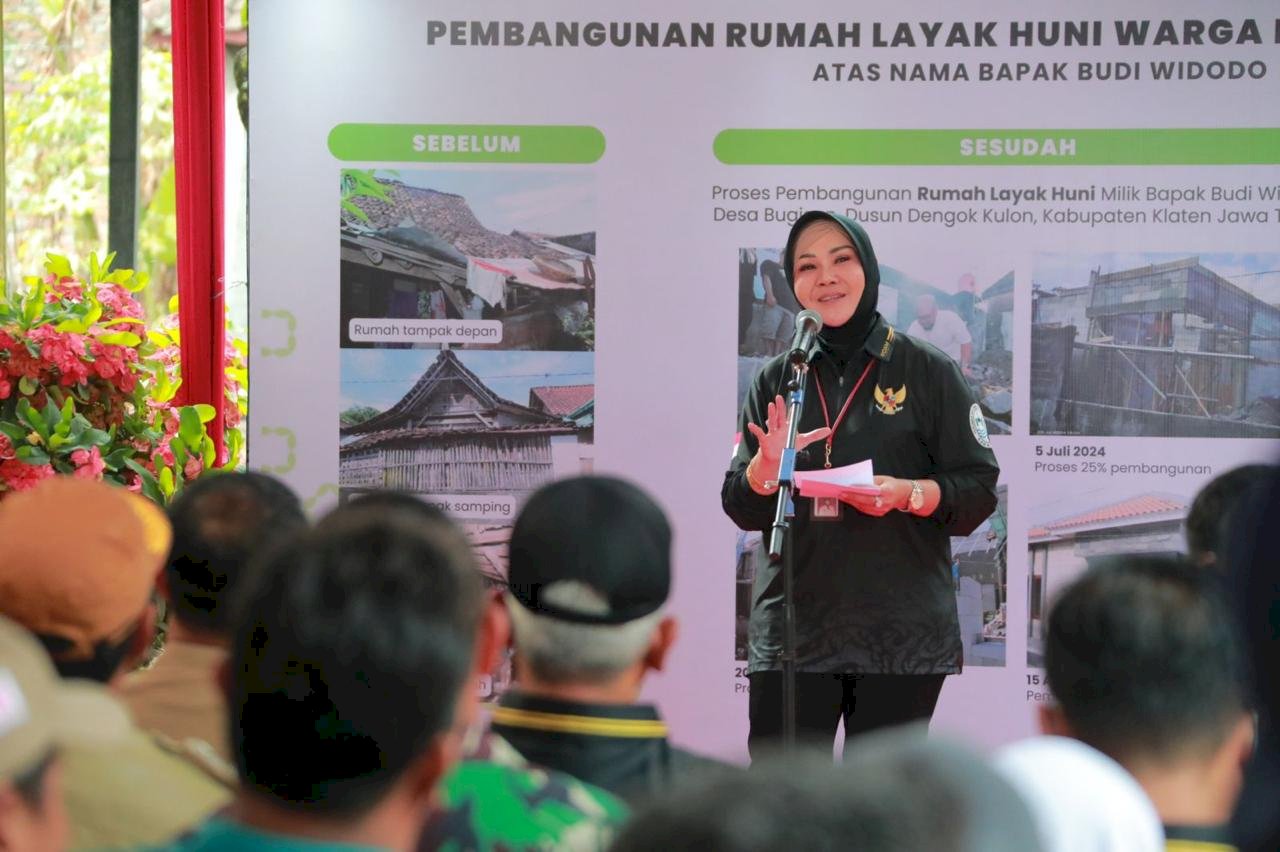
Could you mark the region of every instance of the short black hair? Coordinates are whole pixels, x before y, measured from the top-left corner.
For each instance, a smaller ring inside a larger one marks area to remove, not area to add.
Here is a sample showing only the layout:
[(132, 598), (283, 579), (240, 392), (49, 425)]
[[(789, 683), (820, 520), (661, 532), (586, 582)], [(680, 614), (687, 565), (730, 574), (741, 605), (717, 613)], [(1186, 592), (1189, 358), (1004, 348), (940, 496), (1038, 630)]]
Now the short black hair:
[(348, 816), (364, 812), (380, 801), (406, 768), (427, 749), (432, 740), (451, 726), (457, 701), (470, 670), (484, 597), (469, 545), (460, 530), (449, 522), (410, 523), (401, 514), (343, 508), (263, 554), (252, 572), (254, 584), (238, 594), (230, 650), (232, 680), (229, 697), (231, 740), (242, 784), (286, 807), (326, 816)]
[(173, 543), (165, 569), (169, 601), (176, 616), (190, 627), (223, 634), (229, 627), (228, 606), (224, 606), (256, 550), (308, 523), (298, 496), (283, 483), (267, 474), (249, 471), (205, 475), (185, 488), (167, 509), (173, 532)]
[(1233, 518), (1240, 508), (1264, 497), (1264, 488), (1276, 473), (1277, 467), (1263, 464), (1250, 464), (1234, 468), (1216, 476), (1200, 489), (1189, 508), (1185, 523), (1188, 552), (1193, 559), (1201, 561), (1212, 555), (1212, 562), (1221, 565), (1225, 561), (1228, 538), (1233, 528)]
[(1062, 591), (1049, 611), (1045, 643), (1045, 665), (1048, 685), (1075, 737), (1123, 763), (1133, 758), (1165, 762), (1218, 747), (1246, 706), (1246, 691), (1241, 643), (1227, 605), (1219, 575), (1198, 568), (1179, 556), (1127, 556), (1114, 558), (1092, 568)]
[(90, 656), (67, 655), (77, 650), (76, 644), (66, 637), (47, 634), (34, 634), (48, 653), (59, 676), (64, 679), (84, 679), (104, 684), (112, 680), (141, 641), (139, 634), (146, 631), (149, 639), (153, 634), (154, 626), (149, 617), (153, 614), (148, 610), (134, 622), (122, 639), (98, 641), (93, 646)]
[(448, 516), (435, 505), (427, 502), (408, 492), (387, 489), (360, 493), (352, 497), (348, 502), (334, 511), (346, 511), (350, 509), (360, 508), (364, 509), (373, 508), (397, 512), (406, 512), (421, 520), (430, 521), (444, 521)]
[(843, 766), (832, 765), (830, 750), (775, 755), (751, 766), (750, 772), (728, 771), (677, 784), (675, 788), (638, 811), (621, 834), (612, 852), (643, 852), (654, 848), (672, 852), (772, 852), (779, 849), (866, 852), (903, 852), (927, 849), (931, 852), (1017, 852), (1038, 848), (1036, 830), (1029, 810), (1008, 782), (976, 755), (951, 744), (926, 740), (923, 729), (903, 728), (865, 735), (852, 743)]

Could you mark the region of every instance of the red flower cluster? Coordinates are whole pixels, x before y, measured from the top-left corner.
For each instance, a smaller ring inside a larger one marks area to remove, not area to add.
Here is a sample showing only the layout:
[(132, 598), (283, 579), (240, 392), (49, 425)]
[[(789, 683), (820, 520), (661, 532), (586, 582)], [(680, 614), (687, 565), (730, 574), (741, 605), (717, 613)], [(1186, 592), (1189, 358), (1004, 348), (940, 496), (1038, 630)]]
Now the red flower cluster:
[[(137, 280), (126, 270), (110, 273), (91, 259), (92, 278), (80, 279), (68, 274), (66, 259), (50, 257), (50, 274), (41, 281), (32, 279), (28, 294), (0, 304), (0, 428), (8, 434), (0, 434), (0, 492), (28, 489), (42, 479), (60, 473), (95, 479), (110, 479), (160, 500), (204, 471), (206, 457), (217, 467), (227, 463), (227, 458), (212, 459), (209, 438), (200, 430), (180, 425), (192, 416), (175, 401), (181, 377), (175, 318), (160, 321), (149, 335), (142, 306), (126, 286)], [(245, 401), (245, 361), (243, 344), (227, 341), (224, 425), (238, 448)]]

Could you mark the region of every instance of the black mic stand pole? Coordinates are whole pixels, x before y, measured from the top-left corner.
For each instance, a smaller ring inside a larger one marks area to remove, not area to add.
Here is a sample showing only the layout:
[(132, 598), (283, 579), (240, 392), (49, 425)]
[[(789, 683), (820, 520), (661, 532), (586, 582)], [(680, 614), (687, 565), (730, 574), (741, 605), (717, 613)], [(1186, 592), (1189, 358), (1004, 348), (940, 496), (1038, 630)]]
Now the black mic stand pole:
[(796, 744), (796, 653), (797, 647), (794, 601), (794, 566), (792, 524), (794, 517), (793, 488), (796, 451), (795, 447), (811, 352), (804, 352), (802, 357), (793, 360), (791, 378), (787, 384), (788, 398), (788, 424), (786, 440), (777, 477), (778, 491), (769, 549), (769, 561), (774, 565), (781, 563), (783, 582), (784, 633), (781, 657), (783, 689), (783, 745), (785, 750), (793, 750)]

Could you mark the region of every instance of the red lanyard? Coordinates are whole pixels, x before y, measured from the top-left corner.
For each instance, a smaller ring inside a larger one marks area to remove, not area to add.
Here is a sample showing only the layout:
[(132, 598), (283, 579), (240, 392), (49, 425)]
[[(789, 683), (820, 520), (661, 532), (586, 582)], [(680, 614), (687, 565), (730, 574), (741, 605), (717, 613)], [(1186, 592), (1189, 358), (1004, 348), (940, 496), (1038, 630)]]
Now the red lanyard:
[(831, 455), (835, 432), (845, 417), (856, 394), (875, 363), (874, 358), (869, 361), (838, 414), (834, 424), (831, 421), (820, 378), (815, 382), (822, 407), (825, 425), (832, 430), (825, 441), (825, 468), (832, 468)]

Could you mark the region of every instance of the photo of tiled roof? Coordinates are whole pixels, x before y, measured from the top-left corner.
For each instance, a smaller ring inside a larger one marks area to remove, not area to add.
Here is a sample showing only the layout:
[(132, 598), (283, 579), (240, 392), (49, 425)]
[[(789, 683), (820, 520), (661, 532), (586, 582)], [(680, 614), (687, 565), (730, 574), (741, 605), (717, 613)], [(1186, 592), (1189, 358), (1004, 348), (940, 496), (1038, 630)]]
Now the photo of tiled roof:
[(579, 409), (594, 397), (594, 384), (583, 385), (541, 386), (530, 388), (529, 407), (559, 417), (566, 417)]
[(1063, 535), (1087, 527), (1102, 527), (1141, 522), (1145, 520), (1158, 521), (1184, 515), (1188, 507), (1188, 503), (1180, 498), (1153, 494), (1144, 494), (1037, 525), (1028, 530), (1028, 537), (1034, 539), (1054, 535)]
[(408, 221), (417, 227), (446, 240), (466, 256), (493, 258), (514, 257), (531, 258), (536, 254), (557, 256), (561, 254), (521, 234), (502, 234), (488, 229), (480, 222), (463, 196), (427, 188), (414, 187), (393, 179), (379, 179), (391, 199), (388, 203), (375, 198), (361, 198), (359, 206), (370, 218), (369, 227), (380, 230), (400, 227)]

